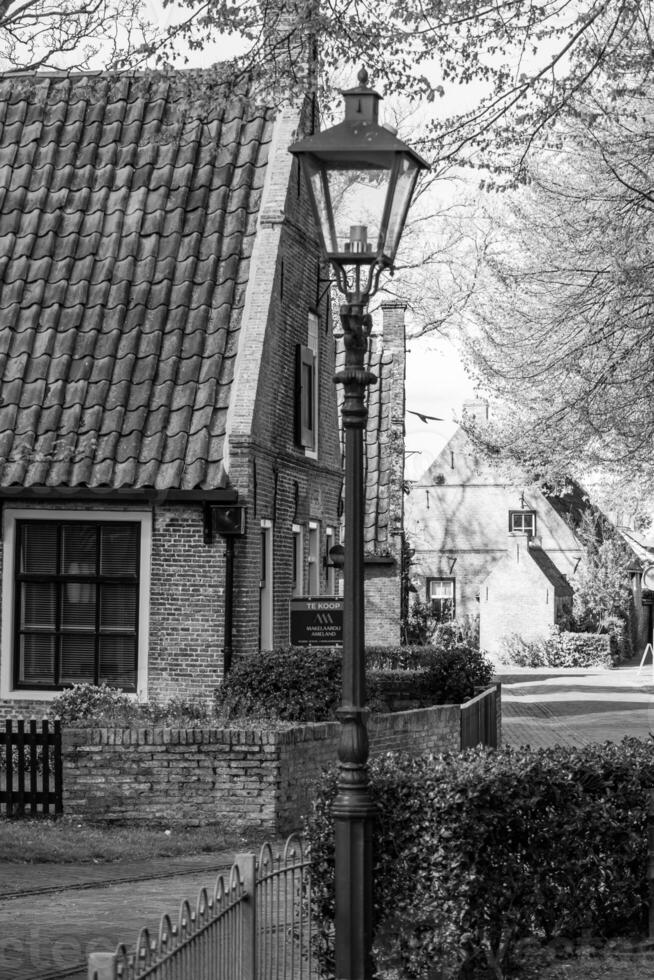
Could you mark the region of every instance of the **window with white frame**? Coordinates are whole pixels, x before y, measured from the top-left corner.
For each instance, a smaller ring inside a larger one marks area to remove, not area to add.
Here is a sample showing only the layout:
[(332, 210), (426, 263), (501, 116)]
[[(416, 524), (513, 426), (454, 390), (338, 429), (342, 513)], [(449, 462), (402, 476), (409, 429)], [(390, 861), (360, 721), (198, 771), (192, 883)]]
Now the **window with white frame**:
[(5, 547), (3, 586), (3, 653), (0, 686), (5, 697), (14, 692), (55, 691), (78, 683), (105, 684), (131, 693), (145, 689), (149, 587), (149, 555), (151, 532), (151, 515), (129, 515), (105, 512), (53, 511), (15, 510), (8, 508), (4, 516)]
[(437, 621), (444, 622), (454, 619), (455, 615), (455, 578), (432, 578), (427, 580), (427, 597), (431, 610), (432, 614)]
[(536, 516), (535, 511), (529, 510), (509, 511), (509, 530), (513, 532), (527, 533), (531, 535), (535, 535), (536, 525)]
[(309, 524), (308, 547), (308, 594), (311, 596), (316, 596), (320, 594), (320, 527), (318, 523), (311, 521)]
[(292, 595), (295, 597), (303, 595), (303, 587), (304, 543), (303, 529), (301, 525), (293, 524), (292, 529)]
[(261, 520), (261, 527), (260, 606), (259, 613), (259, 646), (261, 650), (271, 650), (273, 646), (273, 526), (271, 520)]
[(313, 456), (317, 454), (318, 448), (319, 374), (319, 317), (313, 313), (308, 314), (307, 345), (298, 344), (297, 351), (296, 376), (296, 443), (304, 449), (306, 454)]

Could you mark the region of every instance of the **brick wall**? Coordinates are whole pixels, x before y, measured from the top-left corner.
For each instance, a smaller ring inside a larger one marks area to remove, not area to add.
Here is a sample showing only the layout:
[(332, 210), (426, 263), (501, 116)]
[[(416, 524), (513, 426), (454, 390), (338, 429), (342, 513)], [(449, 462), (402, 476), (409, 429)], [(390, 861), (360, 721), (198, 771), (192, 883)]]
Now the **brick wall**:
[(210, 699), (223, 674), (222, 646), (223, 642), (225, 566), (224, 557), (224, 542), (218, 537), (210, 544), (205, 544), (202, 507), (198, 505), (186, 507), (172, 505), (155, 507), (151, 565), (150, 634), (148, 664), (148, 698), (163, 700), (176, 696)]
[[(324, 288), (325, 271), (321, 269), (318, 243), (306, 189), (296, 162), (287, 151), (297, 132), (297, 115), (292, 111), (279, 114), (270, 158), (239, 343), (235, 395), (229, 409), (227, 466), (231, 482), (247, 505), (247, 538), (236, 566), (235, 650), (245, 655), (259, 649), (260, 528), (262, 519), (273, 523), (273, 647), (289, 644), (288, 602), (292, 583), (292, 523), (304, 526), (304, 585), (307, 581), (308, 521), (315, 520), (320, 524), (320, 558), (325, 554), (325, 526), (338, 526), (338, 503), (342, 479), (334, 382), (334, 343), (328, 298)], [(309, 313), (319, 314), (319, 371), (318, 452), (313, 455), (295, 445), (296, 351), (298, 344), (307, 345)], [(326, 577), (321, 563), (321, 592), (326, 589)]]
[(364, 588), (365, 598), (365, 637), (367, 645), (400, 646), (401, 596), (399, 554), (394, 564), (376, 564), (366, 559)]
[[(231, 828), (258, 828), (282, 834), (298, 826), (302, 815), (308, 813), (322, 771), (336, 763), (340, 724), (335, 722), (299, 726), (285, 731), (233, 730), (68, 730), (64, 732), (64, 812), (75, 818), (146, 821), (150, 823), (222, 824)], [(460, 734), (460, 706), (447, 705), (371, 717), (369, 727), (371, 755), (389, 751), (441, 753), (458, 749)]]
[(530, 547), (526, 536), (517, 536), (510, 544), (510, 551), (493, 569), (481, 586), (480, 607), (480, 648), (492, 656), (497, 656), (501, 651), (504, 638), (516, 633), (528, 642), (545, 639), (556, 620), (557, 610), (555, 588), (530, 555)]

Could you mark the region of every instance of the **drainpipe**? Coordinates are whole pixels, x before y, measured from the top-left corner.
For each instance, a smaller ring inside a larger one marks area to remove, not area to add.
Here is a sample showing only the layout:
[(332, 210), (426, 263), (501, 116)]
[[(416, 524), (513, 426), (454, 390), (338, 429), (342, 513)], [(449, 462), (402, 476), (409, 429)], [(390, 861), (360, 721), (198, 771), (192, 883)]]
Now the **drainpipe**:
[(233, 642), (233, 618), (234, 586), (234, 536), (225, 536), (224, 539), (226, 548), (225, 555), (226, 562), (225, 573), (224, 618), (224, 674), (226, 675), (230, 672), (232, 664)]

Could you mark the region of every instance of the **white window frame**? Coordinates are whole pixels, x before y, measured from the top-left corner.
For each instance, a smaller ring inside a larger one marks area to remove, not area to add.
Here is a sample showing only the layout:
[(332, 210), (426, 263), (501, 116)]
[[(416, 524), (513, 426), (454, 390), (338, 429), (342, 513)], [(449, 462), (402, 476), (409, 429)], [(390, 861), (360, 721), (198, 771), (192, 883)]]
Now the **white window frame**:
[(137, 691), (129, 696), (138, 700), (147, 699), (150, 603), (152, 535), (152, 515), (150, 511), (82, 510), (70, 510), (51, 508), (17, 508), (6, 506), (3, 512), (2, 624), (0, 654), (0, 698), (10, 700), (50, 701), (62, 694), (60, 690), (47, 690), (24, 687), (13, 689), (13, 656), (15, 592), (16, 522), (22, 520), (59, 522), (88, 520), (96, 523), (100, 522), (117, 523), (133, 522), (140, 524), (140, 560), (138, 637), (137, 656)]
[[(297, 376), (296, 383), (298, 387), (297, 395), (296, 420), (297, 431), (296, 438), (306, 457), (312, 459), (317, 459), (319, 450), (319, 426), (320, 342), (320, 319), (317, 313), (309, 312), (308, 318), (306, 346), (301, 344), (297, 347)], [(305, 377), (308, 373), (311, 390), (310, 410), (304, 411), (307, 402)]]
[(321, 594), (320, 587), (320, 524), (315, 521), (310, 521), (308, 527), (308, 596), (317, 596)]
[(304, 593), (303, 587), (304, 583), (304, 530), (302, 526), (298, 524), (292, 524), (292, 545), (293, 551), (292, 555), (295, 571), (295, 576), (292, 582), (292, 597), (301, 597)]
[[(528, 534), (534, 536), (536, 532), (536, 512), (532, 509), (521, 509), (517, 510), (511, 510), (509, 513), (509, 528), (510, 532)], [(521, 523), (524, 525), (524, 520), (528, 515), (531, 519), (531, 528), (525, 529), (524, 526), (518, 529), (514, 525), (514, 518), (520, 518)]]
[(456, 616), (456, 578), (449, 576), (441, 577), (429, 577), (428, 582), (428, 601), (429, 607), (433, 612), (433, 603), (436, 601), (444, 602), (448, 601), (451, 602), (452, 618)]
[(262, 519), (260, 524), (262, 536), (266, 543), (264, 579), (260, 579), (259, 612), (260, 650), (272, 650), (274, 646), (274, 607), (273, 596), (274, 584), (273, 579), (274, 567), (273, 544), (274, 540), (273, 529), (273, 521), (266, 519)]

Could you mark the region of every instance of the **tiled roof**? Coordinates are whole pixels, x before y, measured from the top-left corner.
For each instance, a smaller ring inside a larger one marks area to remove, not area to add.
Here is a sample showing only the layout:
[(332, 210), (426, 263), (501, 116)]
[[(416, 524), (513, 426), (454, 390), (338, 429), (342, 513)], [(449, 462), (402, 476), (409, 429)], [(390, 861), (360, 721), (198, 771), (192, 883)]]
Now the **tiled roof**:
[[(370, 555), (384, 555), (389, 553), (391, 542), (391, 514), (392, 474), (390, 446), (392, 422), (391, 389), (392, 382), (391, 371), (393, 356), (391, 352), (383, 347), (382, 337), (372, 334), (368, 346), (366, 368), (376, 376), (377, 382), (366, 389), (368, 419), (365, 437), (364, 477), (365, 483), (364, 536), (364, 553)], [(337, 372), (343, 369), (345, 357), (344, 345), (341, 338), (337, 344), (336, 365)], [(339, 384), (337, 387), (339, 414), (342, 406), (343, 386)], [(341, 425), (341, 446), (344, 454), (342, 423)]]
[(86, 76), (37, 76), (0, 80), (0, 486), (190, 489), (224, 486), (223, 441), (238, 334), (272, 130), (272, 118), (266, 110), (244, 109), (241, 99), (220, 105), (202, 119), (185, 98), (181, 79), (151, 80), (132, 75), (109, 81)]

